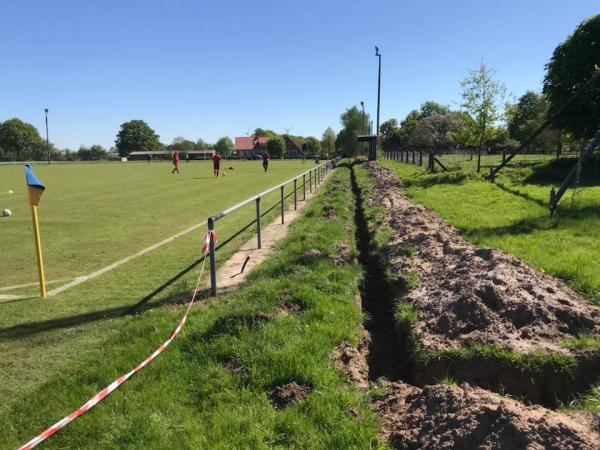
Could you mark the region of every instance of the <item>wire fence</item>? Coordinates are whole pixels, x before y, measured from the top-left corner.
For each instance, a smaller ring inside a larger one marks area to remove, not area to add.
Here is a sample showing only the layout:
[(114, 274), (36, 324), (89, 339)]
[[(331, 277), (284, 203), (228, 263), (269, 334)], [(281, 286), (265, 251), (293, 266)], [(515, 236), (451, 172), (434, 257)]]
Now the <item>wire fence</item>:
[[(481, 159), (478, 164), (478, 155), (475, 151), (470, 152), (445, 151), (413, 148), (409, 149), (388, 150), (383, 152), (383, 159), (396, 161), (423, 167), (428, 171), (433, 172), (437, 170), (447, 171), (448, 170), (477, 170), (478, 165), (485, 170), (496, 166), (501, 163), (506, 159), (508, 152), (503, 152), (495, 154), (486, 153), (481, 155)], [(513, 160), (513, 165), (531, 165), (556, 159), (556, 154), (535, 152), (537, 153), (525, 153), (517, 155)], [(579, 156), (579, 152), (566, 152), (559, 155), (562, 157), (570, 157)]]
[[(213, 235), (216, 231), (216, 222), (247, 205), (254, 203), (255, 211), (255, 219), (244, 225), (232, 235), (216, 244), (214, 239), (210, 239), (209, 250), (211, 291), (211, 295), (216, 296), (218, 292), (217, 279), (217, 251), (254, 226), (257, 240), (257, 249), (262, 248), (261, 232), (262, 228), (262, 218), (278, 208), (281, 224), (285, 224), (285, 201), (293, 197), (293, 209), (297, 210), (299, 201), (306, 201), (307, 192), (312, 193), (325, 178), (331, 169), (335, 167), (336, 160), (331, 160), (314, 167), (309, 170), (254, 196), (248, 198), (228, 208), (213, 215), (208, 218), (208, 232)], [(273, 205), (263, 210), (262, 200), (270, 194), (279, 191), (279, 200)], [(286, 193), (286, 189), (289, 185), (293, 188)]]

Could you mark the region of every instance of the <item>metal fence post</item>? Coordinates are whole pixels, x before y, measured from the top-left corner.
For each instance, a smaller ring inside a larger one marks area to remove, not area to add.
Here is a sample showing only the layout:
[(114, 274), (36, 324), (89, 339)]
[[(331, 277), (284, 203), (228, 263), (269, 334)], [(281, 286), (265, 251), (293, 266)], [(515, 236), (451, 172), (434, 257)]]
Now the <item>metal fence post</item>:
[(281, 207), (281, 224), (284, 224), (284, 186), (282, 186), (280, 187)]
[(303, 176), (303, 201), (306, 201), (306, 177), (304, 173)]
[(297, 210), (297, 180), (295, 177), (294, 182), (294, 210)]
[(214, 233), (215, 228), (215, 224), (214, 220), (211, 216), (208, 220), (208, 230), (211, 234), (209, 242), (210, 271), (211, 285), (211, 295), (216, 297), (217, 293), (217, 287), (216, 266), (215, 243), (212, 237), (212, 233)]
[(260, 201), (260, 197), (256, 197), (256, 221), (257, 227), (256, 225), (257, 235), (257, 249), (261, 249), (262, 245), (261, 244), (261, 222)]

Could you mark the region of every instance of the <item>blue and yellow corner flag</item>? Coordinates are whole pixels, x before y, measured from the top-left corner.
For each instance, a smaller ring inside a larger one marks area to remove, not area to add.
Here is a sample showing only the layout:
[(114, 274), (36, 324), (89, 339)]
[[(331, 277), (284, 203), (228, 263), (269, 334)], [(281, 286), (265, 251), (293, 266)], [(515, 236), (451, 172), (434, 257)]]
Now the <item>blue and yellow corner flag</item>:
[(44, 184), (36, 177), (31, 168), (29, 164), (25, 164), (24, 168), (25, 170), (26, 182), (28, 187), (29, 203), (33, 206), (37, 206), (44, 192), (45, 188)]

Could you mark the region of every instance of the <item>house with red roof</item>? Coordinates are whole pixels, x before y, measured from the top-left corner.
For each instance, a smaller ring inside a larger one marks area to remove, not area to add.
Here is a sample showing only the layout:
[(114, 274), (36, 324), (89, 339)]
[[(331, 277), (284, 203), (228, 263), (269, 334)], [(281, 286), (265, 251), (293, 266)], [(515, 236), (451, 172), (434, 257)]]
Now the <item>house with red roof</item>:
[(235, 137), (234, 150), (238, 158), (242, 159), (246, 159), (250, 158), (255, 155), (262, 155), (266, 150), (267, 143), (269, 139), (268, 137), (245, 136), (247, 137)]

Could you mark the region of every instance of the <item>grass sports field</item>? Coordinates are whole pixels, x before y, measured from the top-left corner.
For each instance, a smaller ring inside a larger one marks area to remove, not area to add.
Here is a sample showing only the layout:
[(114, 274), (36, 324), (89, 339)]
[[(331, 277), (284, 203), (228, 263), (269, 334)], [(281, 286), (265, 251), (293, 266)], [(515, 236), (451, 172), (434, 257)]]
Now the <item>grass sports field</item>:
[[(48, 187), (39, 207), (47, 278), (62, 281), (93, 272), (205, 220), (210, 215), (311, 168), (315, 164), (290, 161), (272, 161), (268, 172), (264, 174), (260, 161), (227, 161), (225, 167), (234, 167), (223, 178), (213, 179), (211, 163), (197, 162), (180, 165), (181, 175), (171, 175), (170, 163), (109, 163), (34, 165), (34, 172)], [(53, 377), (71, 360), (78, 361), (82, 353), (97, 348), (126, 322), (134, 319), (137, 314), (168, 304), (185, 301), (194, 278), (206, 226), (202, 227), (100, 276), (43, 301), (34, 297), (39, 293), (36, 285), (19, 289), (1, 290), (0, 294), (32, 295), (23, 300), (0, 300), (0, 379), (0, 410), (9, 407), (16, 397)], [(0, 265), (0, 288), (36, 282), (37, 278), (30, 212), (26, 200), (23, 166), (0, 166), (0, 208), (11, 208), (14, 216), (0, 219), (1, 250)], [(217, 231), (223, 239), (255, 217), (251, 205), (218, 222)], [(223, 260), (246, 236), (242, 236), (222, 251), (218, 257)], [(279, 199), (276, 194), (263, 201), (263, 207), (273, 204)]]
[[(484, 180), (475, 173), (473, 161), (449, 164), (450, 172), (433, 174), (426, 173), (424, 169), (413, 165), (389, 161), (381, 162), (387, 166), (392, 167), (405, 183), (407, 195), (415, 201), (433, 209), (464, 233), (466, 237), (478, 245), (499, 248), (516, 255), (535, 266), (563, 279), (595, 302), (600, 302), (600, 262), (597, 256), (600, 252), (600, 179), (592, 161), (588, 162), (583, 171), (580, 186), (573, 201), (573, 190), (567, 191), (554, 217), (550, 219), (548, 207), (549, 193), (552, 186), (558, 187), (576, 160), (572, 158), (555, 161), (526, 155), (499, 174), (495, 184)], [(497, 156), (491, 156), (483, 161), (487, 164), (497, 164), (501, 158)]]
[[(181, 175), (171, 175), (170, 163), (115, 163), (34, 165), (35, 174), (46, 184), (47, 189), (40, 204), (40, 212), (44, 254), (48, 281), (61, 280), (87, 274), (155, 243), (206, 219), (212, 213), (217, 212), (249, 196), (285, 180), (309, 168), (308, 164), (286, 161), (274, 161), (266, 175), (262, 169), (260, 161), (226, 161), (226, 167), (233, 167), (224, 178), (214, 179), (210, 162), (197, 162), (181, 165)], [(2, 257), (0, 261), (0, 287), (35, 282), (37, 278), (30, 213), (26, 199), (26, 191), (22, 166), (0, 166), (0, 207), (12, 209), (13, 217), (0, 220), (2, 238)], [(37, 293), (35, 287), (24, 292)]]

